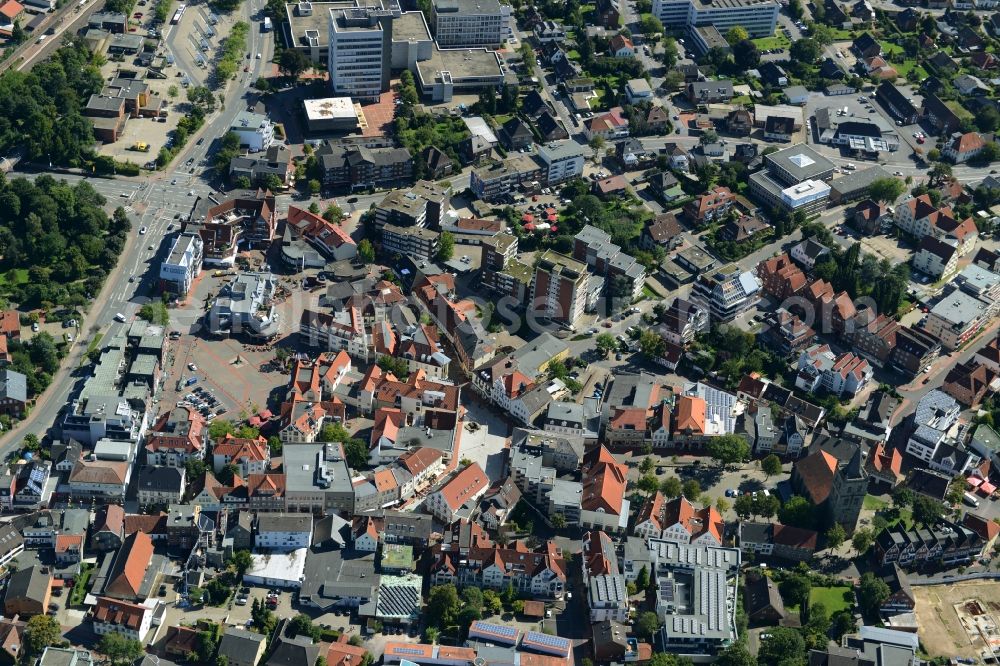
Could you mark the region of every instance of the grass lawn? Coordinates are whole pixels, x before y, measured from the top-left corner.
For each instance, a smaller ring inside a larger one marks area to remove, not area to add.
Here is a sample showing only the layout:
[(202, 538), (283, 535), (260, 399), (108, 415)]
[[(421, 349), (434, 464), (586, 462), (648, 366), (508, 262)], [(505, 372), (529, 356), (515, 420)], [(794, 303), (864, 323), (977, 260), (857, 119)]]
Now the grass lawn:
[(851, 30), (837, 29), (835, 28), (831, 30), (834, 41), (850, 41), (855, 38)]
[(579, 60), (580, 56), (579, 52), (575, 49), (570, 49), (566, 54), (567, 57), (572, 60)]
[(890, 503), (870, 494), (865, 496), (863, 503), (863, 507), (865, 510), (878, 511), (889, 507)]
[(924, 68), (915, 60), (906, 60), (896, 63), (890, 63), (896, 70), (901, 78), (906, 78), (911, 70), (916, 71), (921, 80), (928, 78), (928, 74)]
[(837, 611), (850, 608), (851, 603), (845, 599), (845, 593), (850, 592), (851, 588), (847, 586), (839, 586), (835, 587), (814, 587), (810, 589), (809, 599), (810, 605), (814, 604), (818, 602), (823, 603), (827, 610), (831, 615)]
[(95, 334), (93, 339), (88, 346), (88, 352), (92, 351), (97, 347), (101, 340), (103, 336), (103, 332), (99, 332)]
[(642, 297), (649, 299), (655, 300), (661, 297), (647, 285), (644, 284), (642, 287), (641, 292)]
[(74, 586), (69, 594), (68, 606), (75, 606), (81, 604), (87, 592), (87, 585), (94, 570), (94, 565), (85, 562), (82, 567), (82, 572), (76, 579)]
[[(21, 268), (23, 269), (13, 269), (4, 273), (0, 273), (0, 289), (5, 287), (20, 284), (28, 283), (28, 269)], [(14, 281), (10, 282), (12, 277)]]
[(759, 50), (783, 49), (790, 47), (790, 42), (782, 33), (777, 33), (770, 37), (758, 38), (752, 40)]
[(883, 46), (883, 55), (886, 57), (904, 53), (904, 48), (896, 44), (888, 43)]
[(960, 104), (956, 101), (947, 101), (946, 104), (960, 119), (972, 119), (973, 115)]
[(750, 104), (752, 101), (749, 95), (743, 95), (737, 96), (732, 98), (730, 103), (734, 105), (741, 104)]

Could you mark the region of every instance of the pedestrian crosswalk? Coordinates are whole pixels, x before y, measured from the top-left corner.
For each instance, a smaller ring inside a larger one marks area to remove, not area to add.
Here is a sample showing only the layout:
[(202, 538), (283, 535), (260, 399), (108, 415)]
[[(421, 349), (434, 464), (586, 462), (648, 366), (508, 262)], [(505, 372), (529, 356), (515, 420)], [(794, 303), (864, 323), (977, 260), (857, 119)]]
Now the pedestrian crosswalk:
[(134, 209), (131, 205), (127, 205), (123, 207), (126, 213), (134, 213)]

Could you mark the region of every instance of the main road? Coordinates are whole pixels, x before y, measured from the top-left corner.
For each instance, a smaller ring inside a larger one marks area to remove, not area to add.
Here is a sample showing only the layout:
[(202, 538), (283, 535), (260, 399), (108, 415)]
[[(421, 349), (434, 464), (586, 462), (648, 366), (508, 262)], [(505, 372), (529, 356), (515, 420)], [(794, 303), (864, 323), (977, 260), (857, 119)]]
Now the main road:
[[(201, 163), (208, 160), (215, 138), (222, 137), (251, 97), (248, 84), (265, 74), (273, 53), (273, 41), (260, 32), (252, 16), (262, 8), (261, 0), (251, 0), (241, 6), (239, 19), (249, 21), (248, 52), (261, 54), (261, 58), (251, 57), (249, 73), (240, 71), (236, 80), (227, 83), (222, 105), (210, 116), (200, 131), (191, 137), (166, 170), (136, 178), (105, 179), (68, 174), (50, 174), (57, 178), (72, 182), (86, 180), (107, 199), (109, 207), (123, 206), (131, 218), (132, 230), (118, 263), (108, 276), (102, 289), (92, 302), (80, 325), (81, 332), (45, 392), (38, 397), (29, 415), (2, 437), (0, 455), (7, 455), (19, 445), (24, 435), (30, 432), (41, 436), (55, 425), (62, 410), (72, 398), (88, 374), (82, 371), (89, 343), (99, 331), (107, 338), (126, 326), (113, 320), (121, 312), (129, 322), (154, 292), (161, 258), (165, 256), (177, 231), (175, 216), (190, 213), (196, 199), (213, 195)], [(27, 54), (17, 69), (29, 67), (54, 48), (60, 33), (75, 29), (86, 20), (88, 10), (72, 21), (64, 20), (56, 34), (34, 48), (24, 50)], [(36, 172), (15, 173), (11, 177), (37, 178)], [(99, 0), (87, 10), (100, 9), (104, 1)], [(192, 158), (194, 169), (184, 166)]]

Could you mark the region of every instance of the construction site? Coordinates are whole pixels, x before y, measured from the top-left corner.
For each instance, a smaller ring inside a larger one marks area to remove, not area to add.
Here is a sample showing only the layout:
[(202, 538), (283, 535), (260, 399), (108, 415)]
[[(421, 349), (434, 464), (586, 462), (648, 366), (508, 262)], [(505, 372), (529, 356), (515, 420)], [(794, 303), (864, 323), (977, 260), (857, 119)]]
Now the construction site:
[(973, 658), (985, 663), (997, 663), (1000, 651), (1000, 582), (970, 581), (957, 584), (914, 587), (920, 641), (930, 656)]

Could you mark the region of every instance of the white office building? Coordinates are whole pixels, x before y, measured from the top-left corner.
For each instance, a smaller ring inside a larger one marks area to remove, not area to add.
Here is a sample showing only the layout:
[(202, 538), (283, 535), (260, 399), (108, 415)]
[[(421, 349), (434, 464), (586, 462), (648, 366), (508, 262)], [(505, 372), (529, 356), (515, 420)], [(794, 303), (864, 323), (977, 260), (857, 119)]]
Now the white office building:
[(510, 9), (496, 0), (434, 0), (432, 4), (432, 20), (435, 39), (440, 47), (446, 48), (499, 47), (507, 38)]
[(582, 176), (585, 156), (588, 149), (571, 139), (553, 142), (538, 147), (538, 155), (546, 167), (546, 182), (550, 185), (573, 178)]
[(167, 259), (160, 266), (160, 276), (161, 288), (167, 292), (185, 296), (189, 291), (194, 280), (199, 274), (202, 261), (203, 241), (198, 233), (182, 233), (174, 241)]
[(384, 89), (388, 88), (388, 68), (382, 63), (391, 55), (386, 46), (387, 36), (392, 33), (383, 29), (382, 21), (390, 18), (391, 12), (380, 8), (364, 7), (365, 8), (330, 9), (328, 64), (331, 86), (336, 95), (347, 96), (356, 100), (376, 100)]
[(716, 3), (703, 0), (653, 0), (652, 14), (659, 18), (664, 25), (674, 29), (684, 26), (690, 29), (696, 27), (713, 26), (724, 35), (730, 27), (741, 26), (753, 37), (763, 37), (772, 35), (775, 29), (780, 4), (774, 0), (720, 0)]
[(242, 111), (236, 116), (229, 130), (239, 137), (241, 146), (247, 146), (250, 152), (258, 152), (266, 150), (271, 146), (274, 140), (274, 127), (270, 120), (265, 115), (246, 111)]

